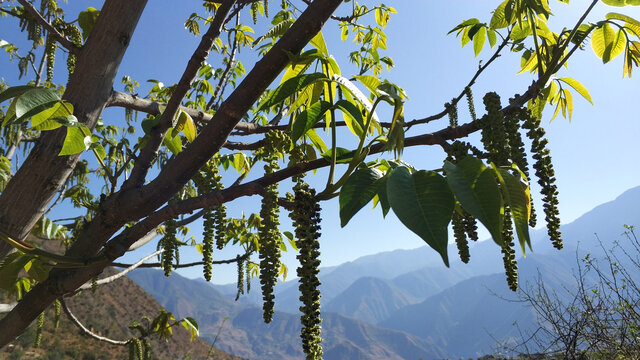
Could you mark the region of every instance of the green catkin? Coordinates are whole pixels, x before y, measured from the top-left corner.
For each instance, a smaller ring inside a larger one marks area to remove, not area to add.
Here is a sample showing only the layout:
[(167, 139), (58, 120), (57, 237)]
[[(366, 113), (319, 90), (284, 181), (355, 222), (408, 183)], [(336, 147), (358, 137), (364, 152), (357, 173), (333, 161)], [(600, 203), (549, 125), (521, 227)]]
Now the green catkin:
[(320, 207), (315, 197), (315, 191), (306, 183), (299, 181), (294, 188), (295, 194), (295, 209), (290, 214), (295, 229), (296, 239), (296, 245), (299, 250), (298, 258), (300, 265), (296, 272), (299, 277), (300, 300), (304, 303), (300, 308), (302, 313), (301, 320), (302, 325), (301, 336), (303, 347), (307, 360), (321, 359), (323, 353), (321, 345), (322, 340), (321, 335), (320, 299), (321, 295), (319, 289), (320, 282), (318, 277), (320, 262), (319, 257), (320, 253), (318, 240), (320, 236)]
[(42, 313), (40, 313), (37, 319), (36, 336), (35, 334), (34, 345), (36, 347), (40, 347), (41, 342), (42, 338), (42, 334), (44, 322), (44, 319), (45, 315), (43, 311)]
[(135, 338), (131, 340), (134, 345), (135, 351), (135, 355), (137, 360), (144, 360), (144, 349), (141, 342), (139, 338)]
[(161, 244), (163, 251), (161, 257), (161, 262), (164, 272), (165, 276), (170, 276), (173, 268), (173, 262), (177, 246), (177, 239), (176, 235), (177, 231), (177, 225), (175, 219), (171, 219), (165, 222), (165, 235), (161, 240)]
[(269, 4), (268, 0), (263, 0), (264, 10), (265, 15), (268, 19), (269, 17)]
[[(273, 289), (277, 280), (277, 276), (280, 266), (280, 249), (281, 237), (279, 227), (279, 221), (278, 188), (277, 183), (266, 187), (261, 206), (260, 216), (262, 220), (259, 229), (259, 236), (260, 246), (259, 250), (260, 264), (260, 277), (263, 299), (263, 318), (267, 324), (272, 320), (275, 296), (273, 294)], [(263, 148), (259, 150), (259, 154), (265, 162), (264, 170), (267, 175), (276, 171), (279, 167), (278, 162), (282, 149), (289, 149), (291, 141), (287, 135), (280, 131), (271, 130), (265, 136), (265, 144)]]
[(258, 2), (254, 2), (251, 4), (250, 11), (254, 25), (257, 24), (258, 17), (257, 19), (257, 17), (259, 4)]
[[(71, 42), (76, 46), (82, 46), (82, 35), (80, 29), (76, 25), (72, 24), (67, 24), (65, 28), (65, 34), (67, 34)], [(76, 56), (70, 53), (67, 59), (67, 68), (70, 76), (74, 72), (76, 63)]]
[(514, 243), (510, 210), (506, 207), (504, 218), (502, 240), (503, 240), (502, 249), (503, 259), (507, 281), (510, 289), (515, 292), (518, 288), (518, 282), (517, 263), (515, 257)]
[(133, 340), (130, 340), (128, 343), (128, 359), (131, 360), (136, 360), (136, 349)]
[(55, 53), (57, 48), (57, 44), (53, 36), (49, 34), (46, 38), (45, 44), (46, 60), (46, 80), (51, 83), (53, 80), (53, 72), (55, 61)]
[(544, 138), (545, 132), (540, 126), (540, 120), (528, 113), (527, 113), (523, 124), (523, 128), (528, 130), (527, 135), (532, 141), (531, 150), (535, 161), (533, 165), (538, 182), (541, 187), (541, 191), (546, 223), (547, 223), (547, 231), (554, 247), (561, 250), (563, 246), (562, 240), (562, 236), (559, 230), (560, 224), (558, 205), (558, 194), (557, 187), (555, 183), (555, 175), (549, 151), (546, 147), (548, 140)]
[(244, 260), (239, 257), (238, 257), (236, 262), (237, 264), (237, 291), (235, 300), (236, 302), (239, 298), (241, 294), (244, 294), (244, 279), (245, 275), (244, 266)]
[(59, 327), (61, 312), (61, 304), (60, 300), (56, 299), (54, 303), (54, 308), (55, 312), (54, 317), (54, 328), (56, 329), (60, 328)]
[(474, 102), (473, 95), (472, 91), (470, 87), (466, 87), (465, 91), (469, 112), (472, 120), (476, 122), (477, 118)]
[(458, 117), (457, 104), (447, 103), (444, 104), (445, 108), (449, 110), (448, 111), (447, 113), (449, 118), (450, 126), (451, 127), (457, 127), (458, 125)]
[(470, 256), (466, 233), (465, 230), (465, 226), (463, 221), (463, 217), (456, 211), (453, 215), (452, 222), (454, 236), (458, 250), (459, 255), (461, 260), (465, 264), (469, 262)]
[(144, 351), (144, 355), (143, 353), (144, 359), (150, 359), (151, 351), (151, 346), (150, 342), (146, 339), (144, 339), (143, 343)]
[(245, 265), (245, 271), (246, 287), (246, 291), (247, 295), (250, 291), (251, 289), (251, 274), (250, 263), (248, 259), (247, 258)]
[[(519, 119), (523, 115), (516, 113), (505, 117), (505, 128), (510, 146), (512, 160), (526, 176), (528, 181), (530, 181), (529, 167), (525, 148), (520, 131)], [(529, 222), (529, 226), (534, 227), (536, 226), (536, 215), (532, 207)], [(519, 111), (527, 111), (522, 109)]]
[(214, 238), (215, 221), (214, 212), (212, 208), (205, 209), (203, 227), (203, 245), (202, 249), (203, 259), (203, 274), (206, 281), (210, 281), (212, 277), (213, 246)]
[(511, 152), (504, 124), (504, 118), (501, 109), (500, 97), (494, 92), (488, 92), (483, 99), (487, 114), (478, 120), (478, 124), (481, 129), (481, 139), (484, 146), (488, 153), (488, 160), (499, 166), (505, 166), (510, 164)]
[(98, 285), (97, 280), (98, 282), (98, 277), (93, 277), (91, 280), (91, 292), (95, 294), (96, 290), (97, 292)]
[(470, 214), (463, 210), (464, 214), (463, 219), (462, 218), (465, 231), (469, 239), (476, 241), (478, 240), (477, 226), (477, 222), (475, 218)]

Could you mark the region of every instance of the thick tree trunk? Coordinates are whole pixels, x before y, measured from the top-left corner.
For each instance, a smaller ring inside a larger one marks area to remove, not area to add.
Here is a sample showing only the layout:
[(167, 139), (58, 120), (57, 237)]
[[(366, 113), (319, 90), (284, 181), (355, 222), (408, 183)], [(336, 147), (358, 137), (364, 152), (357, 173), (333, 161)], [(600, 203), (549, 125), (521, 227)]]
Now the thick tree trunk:
[[(101, 205), (100, 210), (67, 254), (75, 256), (90, 256), (102, 247), (107, 240), (128, 221), (147, 216), (163, 204), (192, 177), (195, 172), (214, 154), (220, 149), (237, 123), (269, 85), (287, 65), (289, 61), (287, 53), (296, 53), (302, 50), (320, 29), (343, 0), (315, 0), (305, 11), (291, 28), (263, 59), (259, 61), (234, 92), (221, 107), (212, 120), (189, 147), (165, 167), (157, 179), (145, 186), (130, 188), (110, 196)], [(48, 279), (34, 287), (0, 323), (0, 348), (23, 332), (30, 323), (58, 297), (74, 290), (101, 272), (110, 262), (104, 261), (86, 268), (52, 271)], [(109, 252), (121, 255), (127, 249), (129, 244)], [(123, 17), (113, 21), (114, 27), (123, 22)], [(108, 99), (108, 94), (99, 106), (100, 111)], [(129, 1), (116, 1), (126, 7)], [(94, 96), (103, 96), (103, 92), (95, 91)], [(61, 170), (44, 167), (56, 173)], [(41, 211), (39, 207), (31, 206), (34, 211)], [(57, 156), (57, 151), (54, 155), (46, 154), (52, 158)], [(32, 173), (39, 172), (34, 169)]]
[[(78, 120), (93, 129), (110, 96), (115, 76), (139, 18), (146, 4), (147, 0), (134, 0), (124, 1), (114, 0), (106, 2), (87, 42), (79, 52), (74, 73), (71, 77), (63, 98), (74, 106), (74, 113)], [(66, 134), (66, 127), (53, 131), (44, 132), (23, 164), (9, 183), (0, 197), (0, 230), (17, 239), (24, 239), (29, 232), (45, 211), (47, 206), (73, 169), (80, 156), (58, 156)], [(0, 245), (0, 258), (5, 257), (11, 247), (3, 241)]]

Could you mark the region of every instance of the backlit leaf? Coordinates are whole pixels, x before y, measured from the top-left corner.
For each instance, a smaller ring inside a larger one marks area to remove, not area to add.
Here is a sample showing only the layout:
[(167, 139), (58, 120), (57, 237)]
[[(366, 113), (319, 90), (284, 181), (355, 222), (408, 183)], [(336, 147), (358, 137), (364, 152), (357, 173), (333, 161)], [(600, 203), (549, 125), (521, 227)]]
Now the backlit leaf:
[(377, 194), (377, 181), (384, 175), (379, 170), (370, 168), (358, 169), (351, 174), (344, 184), (340, 192), (339, 199), (341, 226), (344, 227), (355, 214), (370, 201)]
[(467, 156), (455, 164), (445, 160), (444, 167), (447, 181), (453, 193), (464, 209), (476, 218), (488, 229), (496, 243), (501, 244), (502, 240), (503, 209), (502, 204), (502, 199), (496, 178), (488, 168), (478, 159), (471, 156)]
[(391, 207), (398, 218), (404, 225), (419, 236), (430, 246), (440, 254), (446, 266), (449, 266), (447, 251), (447, 244), (448, 240), (447, 227), (451, 220), (455, 205), (455, 200), (444, 178), (436, 172), (430, 171), (421, 171), (411, 174), (407, 167), (401, 166), (394, 170), (387, 181), (387, 194)]

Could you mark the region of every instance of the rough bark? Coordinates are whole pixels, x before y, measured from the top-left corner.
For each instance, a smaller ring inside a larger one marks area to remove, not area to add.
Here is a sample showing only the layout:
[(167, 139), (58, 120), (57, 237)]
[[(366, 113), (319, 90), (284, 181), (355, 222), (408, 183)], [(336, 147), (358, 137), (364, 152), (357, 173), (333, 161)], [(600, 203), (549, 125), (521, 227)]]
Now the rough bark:
[[(238, 87), (223, 104), (212, 120), (201, 132), (194, 142), (190, 145), (165, 167), (158, 177), (148, 185), (138, 186), (121, 191), (107, 198), (102, 204), (98, 213), (67, 254), (74, 256), (90, 256), (98, 251), (107, 240), (128, 221), (139, 219), (150, 214), (164, 203), (191, 178), (196, 171), (214, 154), (220, 149), (236, 125), (262, 93), (288, 64), (287, 52), (298, 53), (313, 38), (343, 0), (317, 0), (305, 10), (298, 20), (263, 59), (259, 61)], [(111, 262), (106, 260), (82, 269), (58, 270), (52, 271), (48, 279), (34, 287), (0, 323), (0, 347), (5, 345), (18, 335), (48, 306), (58, 297), (74, 290), (101, 272)], [(116, 247), (111, 254), (127, 251)], [(108, 98), (107, 93), (99, 109), (101, 110)], [(126, 7), (130, 2), (117, 1)], [(123, 19), (118, 19), (113, 25), (120, 23)]]
[[(139, 18), (146, 4), (147, 0), (113, 1), (106, 2), (90, 36), (83, 48), (79, 50), (74, 74), (70, 78), (63, 99), (73, 104), (75, 116), (92, 130), (110, 97), (115, 76)], [(17, 239), (24, 239), (29, 232), (42, 215), (58, 190), (62, 186), (81, 155), (65, 156), (58, 156), (66, 134), (65, 127), (57, 130), (44, 132), (25, 161), (0, 196), (0, 230)], [(4, 257), (11, 248), (7, 243), (0, 243), (0, 258)]]

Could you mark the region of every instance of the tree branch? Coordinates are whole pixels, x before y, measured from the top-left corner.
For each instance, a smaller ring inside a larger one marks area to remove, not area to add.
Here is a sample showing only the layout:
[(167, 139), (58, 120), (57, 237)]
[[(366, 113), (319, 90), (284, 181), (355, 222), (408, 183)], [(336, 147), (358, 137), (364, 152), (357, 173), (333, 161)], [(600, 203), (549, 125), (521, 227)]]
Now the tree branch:
[(98, 335), (94, 333), (85, 327), (75, 316), (70, 310), (65, 300), (61, 296), (60, 300), (62, 308), (65, 313), (75, 326), (81, 330), (83, 334), (97, 340), (108, 343), (113, 345), (124, 346), (128, 344), (130, 340), (124, 341), (115, 340)]
[[(245, 254), (236, 256), (236, 257), (230, 259), (220, 260), (214, 260), (210, 262), (213, 264), (230, 264), (235, 263), (240, 260), (243, 261), (249, 258), (251, 254), (246, 252)], [(196, 266), (204, 265), (204, 261), (197, 261), (199, 262), (194, 262), (182, 264), (174, 264), (172, 267), (175, 269), (180, 268), (184, 268)], [(154, 263), (146, 263), (135, 266), (138, 268), (158, 268), (162, 267), (162, 264), (158, 262)], [(112, 266), (119, 267), (127, 267), (133, 265), (118, 263), (113, 262)], [(152, 255), (156, 255), (162, 252), (161, 250)]]
[(165, 136), (166, 131), (172, 127), (173, 121), (184, 97), (191, 87), (191, 84), (207, 58), (215, 40), (220, 34), (225, 20), (237, 0), (225, 0), (222, 4), (216, 11), (213, 19), (207, 31), (203, 36), (198, 46), (190, 59), (184, 72), (168, 102), (159, 122), (151, 131), (147, 143), (140, 153), (134, 164), (130, 177), (126, 180), (122, 187), (124, 189), (139, 186), (144, 183), (148, 171), (157, 156), (158, 150)]
[(71, 53), (76, 55), (80, 52), (81, 48), (77, 47), (70, 41), (56, 30), (38, 11), (32, 4), (25, 0), (17, 0), (30, 14), (33, 18), (49, 32), (49, 34), (55, 38), (57, 42)]

